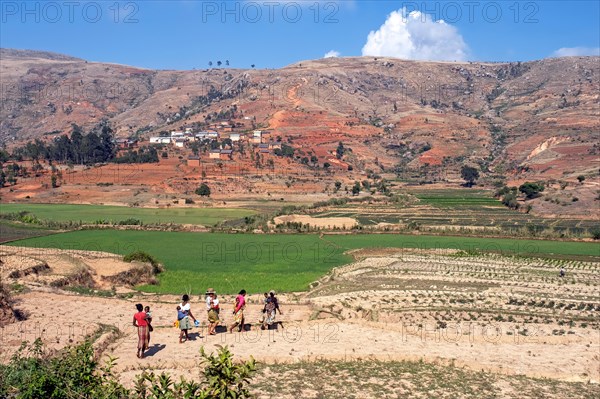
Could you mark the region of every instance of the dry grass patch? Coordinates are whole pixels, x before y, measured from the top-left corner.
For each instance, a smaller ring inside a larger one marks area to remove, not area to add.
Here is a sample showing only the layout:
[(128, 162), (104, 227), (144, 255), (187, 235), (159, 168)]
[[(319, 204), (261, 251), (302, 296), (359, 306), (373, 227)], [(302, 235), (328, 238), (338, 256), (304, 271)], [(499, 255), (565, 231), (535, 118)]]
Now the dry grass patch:
[(421, 361), (388, 361), (363, 360), (350, 362), (338, 361), (302, 362), (290, 364), (274, 364), (261, 367), (253, 385), (258, 398), (312, 398), (316, 399), (341, 398), (398, 398), (402, 397), (419, 398), (460, 398), (464, 399), (497, 398), (572, 398), (597, 398), (600, 394), (600, 386), (595, 384), (564, 382), (546, 379), (537, 379), (520, 376), (507, 376), (483, 372), (476, 372), (454, 366), (453, 364), (429, 363)]

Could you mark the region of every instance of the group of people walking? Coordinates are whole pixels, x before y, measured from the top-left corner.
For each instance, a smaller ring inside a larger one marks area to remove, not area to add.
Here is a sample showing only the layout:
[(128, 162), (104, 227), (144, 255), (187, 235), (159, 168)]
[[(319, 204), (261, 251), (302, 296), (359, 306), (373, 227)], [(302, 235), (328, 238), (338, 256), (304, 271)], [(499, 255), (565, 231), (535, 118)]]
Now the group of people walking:
[[(214, 289), (210, 288), (206, 291), (206, 307), (208, 323), (208, 335), (216, 335), (216, 329), (221, 321), (220, 311), (221, 309), (219, 300)], [(281, 313), (278, 300), (273, 290), (268, 293), (264, 293), (263, 317), (259, 320), (262, 329), (274, 324), (277, 312)], [(180, 342), (188, 338), (188, 331), (191, 327), (190, 318), (194, 319), (194, 323), (198, 326), (198, 322), (191, 312), (188, 295), (184, 295), (182, 299), (182, 303), (177, 307), (179, 327), (181, 331), (180, 336)], [(227, 329), (231, 334), (236, 327), (240, 333), (244, 330), (245, 322), (244, 312), (246, 305), (246, 297), (247, 293), (245, 290), (241, 290), (236, 297), (233, 312), (233, 322)]]
[[(144, 353), (148, 348), (150, 340), (150, 333), (153, 329), (151, 312), (147, 305), (144, 310), (143, 304), (136, 304), (137, 313), (133, 316), (133, 325), (137, 327), (138, 335), (138, 348), (137, 355), (140, 359), (144, 357)], [(192, 327), (192, 320), (195, 327), (199, 327), (200, 323), (192, 313), (189, 295), (186, 294), (182, 296), (182, 302), (176, 307), (177, 311), (177, 319), (176, 324), (180, 331), (179, 338), (179, 344), (189, 340), (189, 331)], [(207, 313), (208, 327), (208, 335), (216, 335), (217, 327), (222, 320), (220, 316), (221, 308), (219, 300), (214, 289), (210, 288), (205, 292), (205, 304)], [(279, 303), (274, 291), (268, 293), (264, 293), (262, 316), (259, 322), (262, 330), (276, 323), (275, 320), (277, 312), (281, 313)], [(239, 332), (244, 331), (245, 325), (244, 311), (246, 307), (246, 290), (241, 290), (236, 297), (233, 312), (233, 323), (229, 325), (228, 329), (229, 333), (233, 333), (233, 330), (237, 328)]]

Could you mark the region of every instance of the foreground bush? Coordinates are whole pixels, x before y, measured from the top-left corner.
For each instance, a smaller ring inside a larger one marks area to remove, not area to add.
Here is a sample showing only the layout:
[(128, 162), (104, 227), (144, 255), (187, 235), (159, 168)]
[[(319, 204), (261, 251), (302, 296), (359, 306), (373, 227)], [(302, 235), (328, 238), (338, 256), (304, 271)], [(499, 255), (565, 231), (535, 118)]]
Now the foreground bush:
[(50, 398), (89, 398), (108, 399), (127, 398), (127, 391), (116, 380), (111, 371), (113, 364), (110, 360), (105, 367), (100, 368), (94, 357), (93, 349), (91, 343), (87, 342), (76, 347), (67, 348), (57, 356), (51, 356), (44, 352), (41, 340), (37, 339), (31, 348), (24, 343), (12, 358), (10, 364), (0, 366), (0, 397), (5, 398), (25, 399)]
[(181, 380), (175, 383), (167, 373), (158, 374), (144, 372), (138, 376), (134, 388), (130, 390), (121, 385), (112, 371), (116, 361), (112, 357), (101, 367), (95, 358), (92, 344), (87, 342), (74, 347), (69, 347), (54, 356), (44, 352), (41, 340), (37, 339), (31, 347), (24, 343), (13, 357), (8, 365), (0, 365), (0, 398), (21, 399), (55, 398), (68, 399), (183, 399), (191, 398), (202, 399), (242, 399), (250, 397), (249, 386), (251, 376), (256, 371), (254, 360), (238, 364), (233, 363), (233, 354), (225, 347), (220, 347), (217, 354), (206, 354), (202, 347), (200, 353), (206, 368), (200, 382)]
[(141, 251), (137, 251), (132, 253), (128, 254), (123, 257), (123, 261), (130, 263), (135, 261), (152, 264), (153, 270), (153, 274), (160, 274), (163, 270), (161, 266), (157, 260), (151, 255), (145, 252)]

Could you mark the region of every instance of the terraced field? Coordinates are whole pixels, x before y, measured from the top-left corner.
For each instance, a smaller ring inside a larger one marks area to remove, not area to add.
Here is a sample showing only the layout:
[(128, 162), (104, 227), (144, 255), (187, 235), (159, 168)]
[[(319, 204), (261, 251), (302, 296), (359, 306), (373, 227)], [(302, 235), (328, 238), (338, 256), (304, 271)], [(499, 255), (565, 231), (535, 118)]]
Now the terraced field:
[(0, 220), (0, 243), (8, 242), (15, 240), (41, 236), (47, 235), (53, 233), (53, 231), (43, 227), (32, 225), (19, 224)]
[(598, 221), (590, 218), (586, 220), (567, 218), (544, 218), (507, 208), (494, 198), (492, 191), (480, 190), (412, 190), (404, 194), (405, 201), (383, 205), (377, 202), (356, 204), (352, 203), (331, 207), (318, 213), (316, 217), (354, 217), (364, 226), (375, 226), (381, 223), (392, 224), (406, 227), (435, 230), (450, 229), (481, 230), (510, 232), (516, 230), (524, 230), (531, 234), (538, 234), (545, 230), (550, 230), (557, 234), (570, 235), (584, 234), (590, 229), (598, 225)]
[[(428, 325), (435, 330), (453, 324), (454, 328), (462, 323), (494, 323), (503, 331), (503, 335), (539, 335), (550, 336), (578, 334), (573, 328), (600, 330), (600, 320), (597, 315), (600, 310), (600, 263), (499, 256), (494, 254), (471, 256), (462, 251), (438, 250), (428, 254), (404, 252), (396, 255), (365, 259), (333, 271), (331, 275), (316, 285), (310, 295), (315, 303), (347, 318), (365, 318), (382, 323), (407, 323), (413, 326)], [(566, 268), (566, 277), (559, 277), (559, 268)]]

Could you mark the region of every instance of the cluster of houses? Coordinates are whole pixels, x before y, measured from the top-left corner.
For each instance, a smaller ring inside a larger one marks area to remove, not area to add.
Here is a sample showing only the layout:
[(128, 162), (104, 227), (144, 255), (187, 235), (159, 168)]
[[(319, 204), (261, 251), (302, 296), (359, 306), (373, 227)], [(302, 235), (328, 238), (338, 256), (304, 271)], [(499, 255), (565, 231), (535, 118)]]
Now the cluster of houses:
[(117, 148), (121, 150), (128, 149), (136, 147), (138, 143), (138, 139), (128, 138), (124, 138), (122, 139), (118, 139), (114, 140), (115, 145), (116, 144)]
[(219, 139), (219, 133), (215, 131), (204, 131), (197, 133), (195, 133), (189, 128), (184, 131), (172, 131), (169, 136), (158, 136), (150, 137), (149, 141), (152, 144), (171, 144), (175, 146), (175, 147), (184, 148), (188, 142), (199, 141), (206, 139)]
[[(150, 144), (157, 144), (172, 145), (179, 148), (185, 148), (192, 142), (208, 140), (222, 140), (229, 139), (232, 145), (227, 148), (212, 149), (209, 153), (209, 159), (228, 160), (233, 160), (234, 147), (242, 142), (246, 142), (256, 148), (258, 152), (263, 154), (270, 153), (276, 149), (281, 149), (281, 143), (273, 140), (269, 137), (272, 132), (265, 130), (257, 130), (247, 133), (234, 132), (231, 126), (211, 126), (210, 127), (219, 128), (220, 132), (216, 130), (210, 130), (195, 132), (190, 128), (185, 129), (185, 131), (173, 131), (167, 136), (155, 136), (149, 138)], [(188, 166), (200, 166), (200, 156), (190, 156), (188, 159)]]

